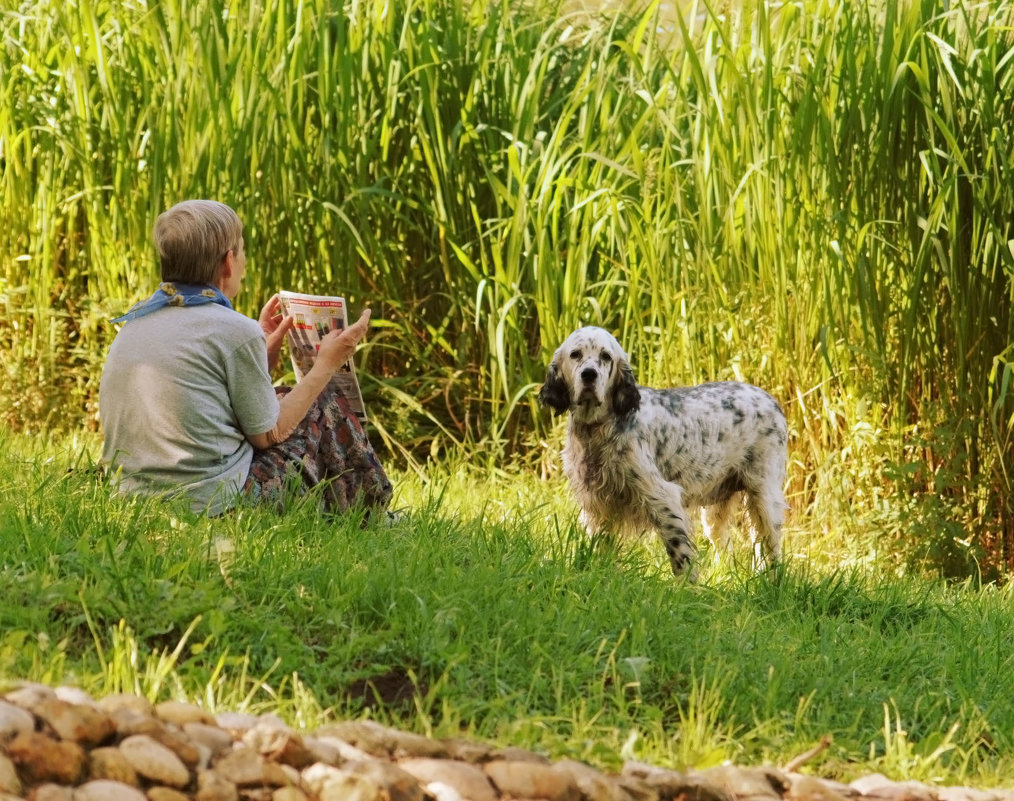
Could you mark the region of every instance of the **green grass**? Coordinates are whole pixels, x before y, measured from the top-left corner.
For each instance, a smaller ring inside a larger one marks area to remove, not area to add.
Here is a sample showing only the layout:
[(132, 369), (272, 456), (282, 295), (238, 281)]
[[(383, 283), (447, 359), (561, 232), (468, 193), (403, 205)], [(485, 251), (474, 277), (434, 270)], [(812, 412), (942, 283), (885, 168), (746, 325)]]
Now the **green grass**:
[[(32, 0), (0, 8), (0, 400), (5, 431), (64, 436), (51, 452), (23, 438), (3, 440), (0, 488), (0, 668), (6, 674), (267, 709), (304, 721), (366, 712), (426, 731), (471, 733), (613, 764), (624, 753), (679, 766), (731, 759), (785, 761), (831, 732), (835, 744), (810, 767), (840, 777), (875, 768), (897, 776), (991, 782), (1011, 774), (1010, 645), (1014, 441), (1011, 152), (1014, 4), (917, 0), (680, 3), (685, 18), (580, 10), (577, 3), (437, 0), (281, 3), (267, 16), (225, 0), (55, 4)], [(85, 470), (99, 427), (95, 392), (114, 317), (156, 281), (149, 234), (156, 214), (183, 196), (213, 196), (234, 204), (245, 221), (251, 269), (239, 306), (251, 313), (278, 287), (345, 292), (354, 306), (373, 304), (377, 322), (359, 358), (376, 443), (397, 473), (409, 520), (390, 530), (324, 522), (309, 505), (282, 519), (260, 510), (204, 522), (155, 504), (110, 501)], [(674, 584), (654, 542), (602, 553), (579, 535), (558, 471), (561, 428), (534, 400), (551, 352), (576, 323), (604, 324), (622, 339), (643, 384), (739, 378), (764, 386), (784, 403), (790, 428), (788, 563), (784, 572), (754, 578), (732, 565), (707, 569), (701, 587)], [(215, 543), (235, 548), (225, 564)]]
[(895, 577), (879, 563), (863, 564), (798, 526), (789, 527), (785, 568), (754, 577), (734, 564), (705, 565), (700, 585), (673, 580), (657, 542), (591, 546), (579, 529), (562, 484), (521, 471), (497, 476), (461, 470), (433, 471), (428, 480), (397, 474), (397, 501), (408, 515), (392, 526), (325, 519), (307, 502), (283, 516), (264, 510), (245, 510), (217, 520), (199, 519), (161, 504), (112, 499), (88, 468), (95, 441), (70, 438), (54, 448), (8, 435), (0, 449), (0, 678), (74, 683), (93, 693), (137, 691), (154, 699), (186, 698), (216, 709), (270, 710), (302, 728), (363, 715), (436, 736), (467, 736), (576, 758), (612, 770), (631, 757), (681, 769), (723, 762), (783, 764), (830, 733), (834, 743), (804, 769), (845, 780), (869, 771), (939, 783), (1006, 784), (1014, 773), (1014, 659), (1011, 638), (1014, 592), (914, 577)]

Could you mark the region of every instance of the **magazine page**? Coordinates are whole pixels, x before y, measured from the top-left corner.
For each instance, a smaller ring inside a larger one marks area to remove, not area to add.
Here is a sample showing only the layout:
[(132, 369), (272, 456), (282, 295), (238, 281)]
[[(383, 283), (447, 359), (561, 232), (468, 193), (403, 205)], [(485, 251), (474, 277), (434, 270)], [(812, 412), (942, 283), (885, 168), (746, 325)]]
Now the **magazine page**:
[[(286, 291), (280, 291), (279, 296), (285, 314), (293, 318), (294, 324), (287, 335), (289, 343), (293, 370), (298, 382), (309, 371), (315, 361), (321, 338), (332, 330), (344, 330), (348, 324), (346, 303), (343, 297), (311, 295)], [(367, 418), (361, 392), (356, 375), (353, 359), (352, 357), (336, 371), (331, 381), (346, 400), (361, 422), (365, 422)]]

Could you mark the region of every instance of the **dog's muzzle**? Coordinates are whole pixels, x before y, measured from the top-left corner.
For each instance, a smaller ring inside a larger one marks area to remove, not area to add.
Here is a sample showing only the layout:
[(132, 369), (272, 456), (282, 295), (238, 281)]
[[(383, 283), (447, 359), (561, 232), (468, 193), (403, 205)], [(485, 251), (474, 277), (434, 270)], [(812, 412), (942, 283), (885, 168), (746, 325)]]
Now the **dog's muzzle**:
[(598, 396), (597, 387), (599, 373), (595, 368), (587, 367), (580, 371), (579, 375), (581, 382), (578, 395), (578, 402), (581, 404), (591, 404), (598, 405), (601, 401)]

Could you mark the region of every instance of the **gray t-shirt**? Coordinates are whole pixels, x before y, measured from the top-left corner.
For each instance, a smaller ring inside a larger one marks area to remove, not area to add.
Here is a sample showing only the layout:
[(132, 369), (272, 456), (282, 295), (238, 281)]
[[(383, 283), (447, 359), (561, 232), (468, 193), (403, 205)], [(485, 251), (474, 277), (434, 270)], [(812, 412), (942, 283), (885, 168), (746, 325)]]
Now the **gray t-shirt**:
[(167, 307), (126, 323), (113, 341), (102, 374), (99, 395), (99, 412), (104, 434), (102, 461), (117, 475), (121, 492), (187, 496), (194, 511), (218, 514), (231, 506), (246, 480), (254, 450), (244, 435), (268, 432), (276, 425), (279, 409), (268, 368), (265, 335), (256, 321), (216, 303), (185, 307)]

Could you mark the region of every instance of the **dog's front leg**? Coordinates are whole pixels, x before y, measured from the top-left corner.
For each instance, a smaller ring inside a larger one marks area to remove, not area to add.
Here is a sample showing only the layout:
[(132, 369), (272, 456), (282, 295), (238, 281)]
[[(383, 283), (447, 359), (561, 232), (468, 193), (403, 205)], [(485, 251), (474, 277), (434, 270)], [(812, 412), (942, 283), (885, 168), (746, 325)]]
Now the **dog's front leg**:
[[(647, 516), (660, 535), (671, 564), (674, 575), (679, 576), (685, 574), (697, 553), (691, 538), (689, 517), (683, 503), (683, 492), (679, 485), (665, 481), (659, 477), (658, 481), (651, 487), (647, 496)], [(696, 577), (691, 572), (691, 580)]]
[(604, 526), (597, 516), (593, 515), (585, 509), (582, 509), (578, 519), (579, 523), (584, 529), (590, 539), (594, 539), (604, 531)]

